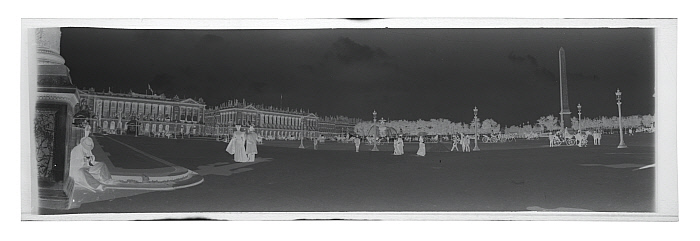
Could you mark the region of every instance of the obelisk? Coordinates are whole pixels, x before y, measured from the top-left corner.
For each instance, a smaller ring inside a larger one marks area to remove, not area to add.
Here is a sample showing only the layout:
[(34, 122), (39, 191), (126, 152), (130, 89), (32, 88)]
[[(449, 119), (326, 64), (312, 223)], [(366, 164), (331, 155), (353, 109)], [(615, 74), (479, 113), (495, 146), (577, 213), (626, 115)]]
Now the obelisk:
[(571, 128), (572, 123), (571, 122), (570, 112), (568, 100), (568, 90), (566, 72), (566, 67), (565, 52), (563, 48), (564, 47), (560, 47), (559, 52), (559, 58), (560, 80), (560, 102), (561, 106), (560, 119), (560, 124), (562, 132), (567, 128)]

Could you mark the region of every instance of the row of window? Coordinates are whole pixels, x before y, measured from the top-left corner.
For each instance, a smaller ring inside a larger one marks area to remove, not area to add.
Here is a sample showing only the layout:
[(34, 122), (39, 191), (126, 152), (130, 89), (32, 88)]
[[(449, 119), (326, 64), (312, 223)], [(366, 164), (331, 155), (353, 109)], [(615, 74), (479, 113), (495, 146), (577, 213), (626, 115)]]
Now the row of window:
[(215, 123), (223, 124), (225, 125), (230, 123), (237, 124), (252, 124), (267, 127), (283, 127), (301, 130), (304, 124), (308, 127), (314, 127), (317, 123), (317, 121), (312, 119), (307, 120), (301, 119), (303, 118), (278, 116), (265, 114), (261, 114), (246, 112), (228, 112), (214, 117), (215, 119), (208, 118), (207, 123), (211, 123), (211, 121), (215, 121)]
[(129, 119), (133, 116), (140, 120), (162, 121), (175, 122), (181, 121), (186, 122), (198, 122), (201, 118), (203, 108), (193, 107), (177, 106), (157, 104), (139, 102), (117, 101), (98, 99), (94, 101), (94, 114), (102, 118), (118, 118), (121, 113), (122, 118)]

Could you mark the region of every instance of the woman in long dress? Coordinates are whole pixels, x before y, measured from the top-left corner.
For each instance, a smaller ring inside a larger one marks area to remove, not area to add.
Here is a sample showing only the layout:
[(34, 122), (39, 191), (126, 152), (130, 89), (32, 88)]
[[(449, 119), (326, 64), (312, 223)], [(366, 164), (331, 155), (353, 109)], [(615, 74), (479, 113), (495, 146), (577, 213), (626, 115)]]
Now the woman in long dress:
[(75, 184), (91, 190), (95, 190), (104, 191), (104, 185), (110, 185), (115, 183), (115, 181), (111, 179), (111, 174), (104, 162), (97, 162), (91, 151), (94, 146), (93, 140), (89, 137), (83, 137), (78, 145), (71, 150), (70, 157), (70, 166), (69, 175), (73, 180)]
[(257, 134), (254, 129), (251, 125), (248, 132), (246, 135), (246, 147), (247, 161), (250, 162), (254, 162), (255, 160), (255, 155), (258, 153), (257, 148)]
[(240, 131), (242, 125), (235, 125), (236, 130), (233, 134), (229, 143), (226, 150), (229, 153), (233, 155), (233, 160), (236, 162), (247, 162), (248, 159), (246, 151), (244, 146), (246, 141), (244, 132)]
[(398, 155), (403, 155), (404, 153), (404, 144), (402, 136), (399, 136), (399, 138), (397, 138), (397, 143)]
[(422, 136), (420, 136), (419, 139), (419, 148), (417, 154), (419, 156), (425, 156), (426, 152), (424, 140)]
[(394, 150), (393, 155), (401, 155), (399, 154), (398, 139), (400, 138), (396, 138), (395, 140), (394, 138), (393, 145)]

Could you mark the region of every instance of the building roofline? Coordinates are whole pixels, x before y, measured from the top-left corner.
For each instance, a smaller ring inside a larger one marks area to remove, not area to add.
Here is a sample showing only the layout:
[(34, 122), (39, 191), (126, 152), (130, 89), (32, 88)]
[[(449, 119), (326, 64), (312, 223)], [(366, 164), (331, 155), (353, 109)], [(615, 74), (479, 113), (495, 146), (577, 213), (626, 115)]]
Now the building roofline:
[[(83, 90), (79, 90), (79, 95), (94, 96), (102, 98), (126, 99), (134, 101), (143, 101), (145, 102), (150, 101), (155, 102), (166, 103), (171, 105), (175, 105), (179, 104), (184, 105), (191, 105), (199, 107), (206, 107), (206, 104), (198, 102), (190, 98), (183, 100), (179, 100), (155, 98), (141, 98), (137, 96), (129, 96), (129, 94), (120, 94), (114, 95), (104, 94), (96, 92), (91, 93)], [(184, 101), (190, 100), (193, 102), (188, 103)]]

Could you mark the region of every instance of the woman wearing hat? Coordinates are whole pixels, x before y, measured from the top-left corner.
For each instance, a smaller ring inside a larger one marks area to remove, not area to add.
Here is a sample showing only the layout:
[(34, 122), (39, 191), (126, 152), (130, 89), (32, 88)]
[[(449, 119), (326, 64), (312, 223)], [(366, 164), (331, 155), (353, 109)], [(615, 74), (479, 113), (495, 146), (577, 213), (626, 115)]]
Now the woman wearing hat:
[(240, 130), (242, 125), (238, 124), (235, 126), (236, 130), (233, 134), (228, 146), (227, 145), (226, 151), (232, 155), (235, 162), (247, 162), (248, 160), (246, 151), (245, 146), (246, 139), (245, 138), (246, 134)]
[(249, 128), (248, 132), (246, 135), (246, 147), (247, 161), (250, 162), (254, 162), (255, 160), (255, 155), (258, 153), (257, 148), (257, 134), (255, 131), (254, 127), (251, 125)]
[(419, 140), (419, 148), (417, 154), (419, 156), (425, 156), (426, 152), (424, 140), (422, 135), (421, 137), (420, 135)]

